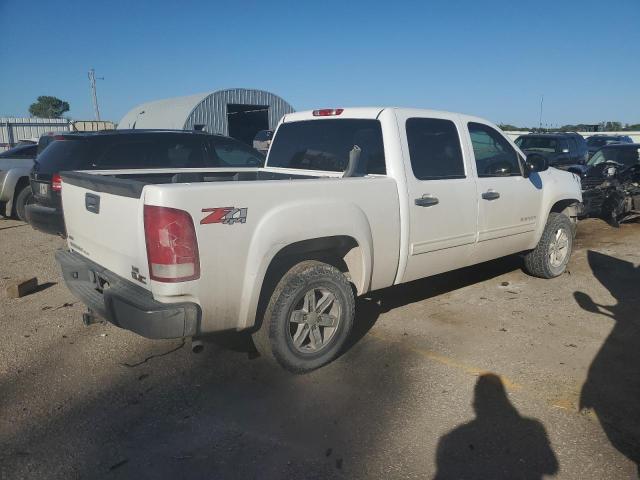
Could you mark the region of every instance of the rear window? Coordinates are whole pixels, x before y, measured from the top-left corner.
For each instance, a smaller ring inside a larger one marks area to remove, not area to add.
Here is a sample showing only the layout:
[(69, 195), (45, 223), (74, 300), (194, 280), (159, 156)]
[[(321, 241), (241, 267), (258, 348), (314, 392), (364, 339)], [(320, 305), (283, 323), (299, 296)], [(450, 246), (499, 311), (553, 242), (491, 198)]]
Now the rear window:
[(216, 158), (214, 162), (214, 166), (225, 167), (261, 167), (264, 163), (264, 156), (256, 150), (244, 145), (241, 142), (229, 139), (217, 139), (210, 144)]
[(38, 155), (37, 160), (39, 167), (39, 171), (45, 173), (53, 173), (65, 170), (85, 169), (87, 168), (83, 161), (86, 157), (88, 152), (88, 142), (81, 140), (59, 140), (50, 142), (46, 148)]
[(380, 122), (376, 120), (360, 119), (326, 119), (284, 123), (279, 128), (270, 149), (267, 166), (287, 168), (317, 170), (338, 172), (345, 171), (348, 165), (350, 152), (357, 146), (361, 149), (356, 174), (386, 174), (382, 132)]

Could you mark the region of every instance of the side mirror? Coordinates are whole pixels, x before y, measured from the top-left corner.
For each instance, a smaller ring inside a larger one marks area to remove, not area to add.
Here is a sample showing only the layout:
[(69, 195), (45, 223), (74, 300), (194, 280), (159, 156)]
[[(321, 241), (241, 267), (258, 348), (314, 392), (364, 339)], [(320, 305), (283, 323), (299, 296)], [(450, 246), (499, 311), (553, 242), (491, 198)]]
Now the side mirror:
[(537, 155), (527, 157), (525, 164), (525, 170), (527, 178), (531, 172), (541, 172), (547, 170), (549, 166), (548, 160), (544, 157), (539, 156)]

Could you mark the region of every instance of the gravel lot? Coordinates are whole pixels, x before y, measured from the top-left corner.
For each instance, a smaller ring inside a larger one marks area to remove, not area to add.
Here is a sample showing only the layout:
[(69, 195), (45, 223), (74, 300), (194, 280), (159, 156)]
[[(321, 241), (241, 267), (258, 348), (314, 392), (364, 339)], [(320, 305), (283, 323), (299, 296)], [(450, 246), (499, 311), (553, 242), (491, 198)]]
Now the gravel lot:
[(37, 292), (20, 299), (1, 298), (0, 389), (0, 478), (439, 478), (515, 478), (620, 479), (637, 478), (640, 445), (640, 223), (614, 229), (597, 220), (582, 221), (568, 274), (553, 280), (532, 279), (522, 272), (516, 256), (383, 291), (360, 300), (353, 346), (336, 362), (308, 375), (294, 376), (273, 368), (253, 352), (245, 336), (219, 337), (196, 356), (182, 341), (150, 341), (104, 323), (84, 328), (80, 317), (84, 307), (66, 290), (54, 262), (53, 251), (65, 245), (61, 239), (40, 234), (18, 221), (0, 220), (0, 291), (14, 278), (37, 276), (41, 286)]

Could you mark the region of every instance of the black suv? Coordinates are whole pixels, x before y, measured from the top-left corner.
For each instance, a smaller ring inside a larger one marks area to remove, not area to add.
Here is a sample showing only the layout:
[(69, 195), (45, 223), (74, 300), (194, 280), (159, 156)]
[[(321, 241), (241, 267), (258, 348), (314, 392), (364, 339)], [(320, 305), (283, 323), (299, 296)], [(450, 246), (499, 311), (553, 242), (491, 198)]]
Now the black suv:
[(586, 141), (588, 146), (589, 154), (590, 157), (597, 151), (601, 148), (608, 145), (613, 144), (618, 144), (622, 143), (629, 144), (634, 143), (630, 136), (624, 135), (604, 135), (599, 134), (588, 137)]
[(61, 171), (84, 170), (155, 169), (180, 168), (224, 168), (262, 167), (264, 163), (264, 155), (233, 138), (193, 131), (149, 130), (112, 130), (97, 132), (56, 134), (47, 148), (38, 155), (30, 176), (34, 202), (26, 207), (26, 218), (33, 228), (47, 233), (65, 235), (65, 229), (61, 201)]
[(543, 134), (529, 134), (518, 137), (515, 142), (528, 157), (543, 157), (548, 161), (549, 165), (557, 168), (566, 169), (571, 166), (584, 164), (588, 159), (588, 149), (587, 144), (583, 137), (577, 133), (545, 133)]

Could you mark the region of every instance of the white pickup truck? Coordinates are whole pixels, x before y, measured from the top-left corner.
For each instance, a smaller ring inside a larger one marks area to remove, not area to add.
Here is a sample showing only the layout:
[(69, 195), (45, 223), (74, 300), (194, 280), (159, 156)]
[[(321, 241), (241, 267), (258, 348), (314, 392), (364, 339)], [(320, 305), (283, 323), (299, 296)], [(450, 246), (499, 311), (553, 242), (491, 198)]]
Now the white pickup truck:
[(62, 174), (62, 197), (69, 249), (56, 253), (68, 286), (89, 308), (85, 323), (99, 317), (149, 338), (199, 337), (217, 331), (251, 329), (257, 350), (293, 372), (305, 372), (319, 367), (334, 359), (343, 347), (355, 320), (354, 296), (522, 251), (527, 272), (546, 279), (563, 274), (571, 253), (581, 195), (580, 182), (575, 174), (525, 162), (525, 156), (496, 126), (480, 118), (437, 111), (399, 108), (351, 108), (319, 110), (289, 114), (280, 121), (264, 168), (236, 170), (231, 169), (145, 170), (74, 172)]

